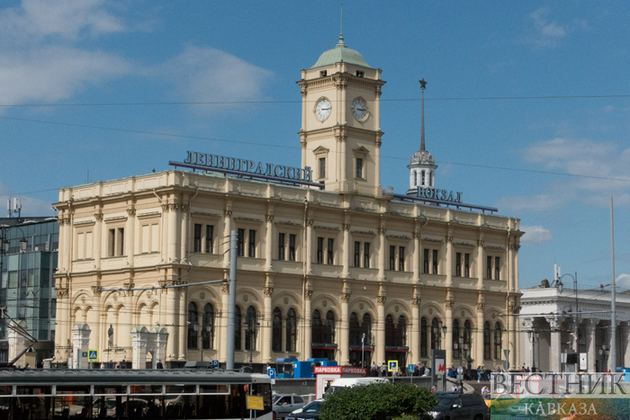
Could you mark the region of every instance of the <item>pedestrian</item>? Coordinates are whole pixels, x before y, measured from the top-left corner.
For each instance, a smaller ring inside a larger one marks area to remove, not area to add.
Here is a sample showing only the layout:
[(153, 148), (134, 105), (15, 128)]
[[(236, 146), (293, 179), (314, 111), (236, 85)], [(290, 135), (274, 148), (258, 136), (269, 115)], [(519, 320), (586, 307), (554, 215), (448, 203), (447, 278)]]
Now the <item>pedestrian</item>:
[(382, 371), (380, 372), (382, 377), (386, 377), (387, 375), (387, 366), (385, 361), (383, 361), (383, 362), (380, 369)]
[(158, 359), (156, 366), (157, 369), (163, 369), (164, 367), (162, 361), (161, 363), (161, 359)]
[(374, 361), (371, 367), (370, 376), (373, 377), (378, 377), (379, 375), (379, 370), (378, 366)]
[(434, 385), (431, 387), (431, 391), (429, 392), (434, 393), (437, 391), (437, 387), (438, 386)]
[(477, 383), (479, 383), (482, 378), (482, 373), (483, 371), (482, 366), (478, 366), (477, 371)]
[(488, 387), (484, 385), (481, 390), (481, 395), (484, 396), (489, 393), (489, 391)]
[(451, 392), (458, 392), (458, 388), (457, 384), (453, 384), (452, 389), (451, 387)]
[(100, 367), (100, 369), (103, 369), (101, 370), (105, 369), (105, 363), (103, 362), (101, 362)]

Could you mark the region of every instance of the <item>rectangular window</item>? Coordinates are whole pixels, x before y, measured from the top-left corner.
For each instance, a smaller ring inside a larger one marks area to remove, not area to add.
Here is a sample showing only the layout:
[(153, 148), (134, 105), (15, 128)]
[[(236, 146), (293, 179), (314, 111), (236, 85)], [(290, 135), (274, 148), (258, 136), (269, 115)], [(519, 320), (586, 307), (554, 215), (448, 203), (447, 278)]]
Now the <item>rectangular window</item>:
[(356, 267), (360, 267), (360, 252), (361, 246), (360, 242), (356, 241), (354, 243), (354, 266)]
[(240, 256), (244, 256), (244, 244), (245, 240), (244, 236), (245, 234), (245, 230), (243, 229), (238, 229), (237, 240), (237, 255)]
[(115, 256), (115, 245), (116, 247), (115, 234), (116, 230), (114, 229), (109, 229), (108, 234), (108, 256)]
[(495, 280), (500, 280), (500, 274), (501, 268), (500, 261), (500, 257), (495, 257)]
[(395, 253), (395, 246), (390, 246), (389, 249), (389, 270), (395, 270), (395, 260), (396, 262)]
[(399, 247), (398, 260), (398, 270), (401, 271), (405, 271), (405, 247)]
[(356, 158), (356, 178), (363, 178), (363, 159), (361, 158)]
[(202, 236), (202, 225), (200, 224), (194, 224), (194, 235), (193, 248), (193, 252), (201, 252), (202, 239), (201, 234)]
[(322, 158), (324, 157), (320, 158), (319, 159), (319, 179), (325, 179), (326, 177), (326, 158)]
[(207, 253), (214, 253), (214, 249), (213, 246), (214, 240), (213, 236), (214, 226), (212, 225), (206, 225), (205, 251)]
[(457, 254), (456, 252), (456, 261), (455, 274), (457, 277), (461, 277), (462, 272), (461, 268), (462, 262), (462, 254), (458, 252)]
[(146, 253), (150, 252), (151, 246), (150, 247), (151, 235), (151, 226), (149, 225), (143, 225), (142, 228), (141, 233), (142, 237), (141, 250), (142, 253)]
[(285, 234), (283, 233), (279, 233), (278, 238), (278, 260), (285, 260)]
[(256, 231), (254, 230), (249, 230), (248, 254), (249, 257), (256, 257)]
[(433, 250), (432, 254), (433, 258), (432, 265), (432, 273), (434, 274), (438, 274), (438, 264), (439, 260), (438, 255), (438, 250)]
[(424, 269), (424, 273), (428, 274), (429, 272), (429, 262), (430, 264), (429, 255), (429, 249), (424, 249), (424, 253), (423, 257), (424, 257), (423, 265)]
[(322, 262), (323, 264), (323, 255), (324, 249), (323, 251), (324, 245), (324, 238), (322, 237), (318, 237), (317, 240), (317, 256), (316, 254), (317, 259), (317, 263), (321, 264)]
[(464, 277), (470, 278), (470, 255), (471, 254), (468, 253), (464, 254)]
[(290, 234), (289, 237), (289, 261), (296, 261), (296, 235), (294, 234)]
[(487, 256), (487, 261), (486, 266), (487, 264), (486, 274), (486, 278), (488, 279), (492, 279), (492, 258), (491, 256)]
[(118, 255), (125, 255), (124, 242), (124, 228), (118, 228), (117, 232), (118, 236), (117, 243), (118, 241), (117, 249), (118, 247)]
[(365, 242), (364, 245), (363, 265), (364, 268), (369, 268), (370, 266), (370, 243)]
[(334, 264), (334, 239), (329, 238), (327, 242), (327, 264)]

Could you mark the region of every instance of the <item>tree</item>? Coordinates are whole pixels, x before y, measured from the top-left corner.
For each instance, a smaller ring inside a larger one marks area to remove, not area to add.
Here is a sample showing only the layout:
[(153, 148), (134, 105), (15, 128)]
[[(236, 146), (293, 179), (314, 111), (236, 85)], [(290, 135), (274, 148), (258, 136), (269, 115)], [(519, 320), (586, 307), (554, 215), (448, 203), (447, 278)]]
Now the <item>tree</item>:
[(417, 419), (422, 415), (432, 410), (439, 400), (427, 390), (422, 388), (418, 388), (412, 385), (399, 383), (374, 383), (374, 384), (344, 388), (332, 394), (326, 395), (319, 418), (323, 420), (404, 420), (412, 418)]

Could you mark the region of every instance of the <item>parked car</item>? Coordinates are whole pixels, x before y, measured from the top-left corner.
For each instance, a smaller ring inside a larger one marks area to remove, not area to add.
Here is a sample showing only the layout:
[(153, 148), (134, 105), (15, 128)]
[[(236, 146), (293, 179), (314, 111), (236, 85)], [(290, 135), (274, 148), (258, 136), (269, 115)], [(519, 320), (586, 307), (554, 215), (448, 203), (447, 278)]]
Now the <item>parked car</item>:
[(490, 410), (490, 414), (501, 413), (506, 414), (509, 406), (519, 401), (515, 395), (507, 393), (488, 393), (483, 397), (487, 406)]
[(300, 409), (294, 411), (285, 418), (285, 420), (300, 420), (313, 419), (317, 420), (321, 411), (321, 405), (324, 399), (320, 399), (312, 402)]
[(435, 419), (444, 420), (461, 420), (465, 419), (476, 420), (490, 420), (490, 415), (489, 410), (483, 398), (477, 394), (472, 394), (450, 393), (443, 392), (434, 394), (438, 399), (439, 402), (429, 414)]
[(281, 394), (277, 394), (272, 397), (272, 409), (275, 414), (275, 418), (279, 419), (283, 419), (289, 414), (297, 409), (304, 407), (306, 403), (302, 397), (298, 395)]

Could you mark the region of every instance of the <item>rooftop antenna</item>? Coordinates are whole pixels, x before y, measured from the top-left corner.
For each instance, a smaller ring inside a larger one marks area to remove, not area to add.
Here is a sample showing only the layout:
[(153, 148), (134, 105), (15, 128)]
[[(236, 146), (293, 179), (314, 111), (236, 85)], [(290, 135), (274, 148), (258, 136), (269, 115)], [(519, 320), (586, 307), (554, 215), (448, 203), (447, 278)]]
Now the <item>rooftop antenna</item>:
[(419, 81), (421, 86), (422, 96), (422, 106), (421, 127), (421, 151), (425, 151), (425, 135), (424, 114), (424, 92), (426, 88), (427, 82), (423, 79)]
[(341, 16), (340, 31), (340, 35), (343, 39), (343, 4), (341, 4)]

